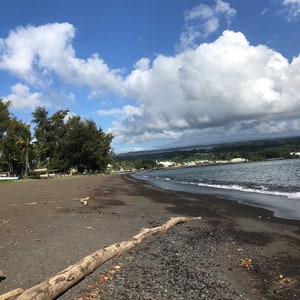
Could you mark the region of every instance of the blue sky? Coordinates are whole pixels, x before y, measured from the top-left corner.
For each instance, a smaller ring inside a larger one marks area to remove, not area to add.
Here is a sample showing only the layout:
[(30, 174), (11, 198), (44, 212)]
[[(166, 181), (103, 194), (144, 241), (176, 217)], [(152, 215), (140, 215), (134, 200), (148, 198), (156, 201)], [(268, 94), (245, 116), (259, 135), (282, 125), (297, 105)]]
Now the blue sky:
[(39, 106), (48, 108), (50, 115), (60, 109), (70, 109), (70, 114), (92, 119), (106, 132), (110, 132), (115, 136), (113, 146), (116, 152), (122, 152), (160, 147), (211, 143), (245, 139), (252, 139), (281, 136), (300, 135), (300, 0), (230, 0), (226, 1), (164, 0), (2, 0), (0, 16), (0, 98), (12, 102), (11, 112), (19, 119), (30, 123), (32, 117), (31, 113)]

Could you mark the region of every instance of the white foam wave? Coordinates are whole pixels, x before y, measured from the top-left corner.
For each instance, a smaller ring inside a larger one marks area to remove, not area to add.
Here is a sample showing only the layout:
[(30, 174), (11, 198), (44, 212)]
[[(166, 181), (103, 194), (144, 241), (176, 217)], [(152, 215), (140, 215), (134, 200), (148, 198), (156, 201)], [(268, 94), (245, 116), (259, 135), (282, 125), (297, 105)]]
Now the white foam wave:
[[(194, 185), (206, 187), (213, 188), (228, 190), (232, 190), (244, 192), (255, 193), (278, 196), (286, 197), (292, 199), (299, 199), (300, 201), (300, 192), (286, 192), (274, 191), (268, 190), (266, 186), (261, 185), (258, 189), (245, 187), (246, 186), (234, 185), (224, 185), (218, 184), (200, 183), (190, 182), (180, 181), (176, 181), (174, 182), (186, 185)], [(164, 180), (168, 181), (172, 181), (171, 180), (170, 178), (164, 178)], [(162, 178), (156, 177), (156, 179), (160, 179)]]
[(198, 186), (202, 186), (216, 188), (229, 190), (233, 190), (245, 192), (256, 193), (271, 195), (287, 197), (293, 199), (300, 199), (300, 192), (291, 193), (287, 192), (271, 191), (266, 189), (268, 188), (264, 187), (261, 187), (261, 189), (257, 189), (249, 188), (243, 186), (235, 185), (221, 185), (217, 184), (215, 185), (211, 184), (197, 183)]

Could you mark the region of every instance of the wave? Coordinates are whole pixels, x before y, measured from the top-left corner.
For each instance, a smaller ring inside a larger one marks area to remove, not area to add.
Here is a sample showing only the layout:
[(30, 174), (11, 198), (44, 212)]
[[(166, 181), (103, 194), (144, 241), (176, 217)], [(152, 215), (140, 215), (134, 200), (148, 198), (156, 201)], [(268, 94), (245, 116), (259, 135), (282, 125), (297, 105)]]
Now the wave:
[(300, 159), (298, 160), (291, 160), (271, 162), (260, 162), (237, 165), (198, 167), (191, 168), (160, 170), (156, 170), (131, 174), (137, 179), (143, 180), (161, 189), (200, 194), (206, 194), (240, 202), (249, 205), (268, 209), (274, 212), (274, 216), (283, 218), (300, 220), (300, 188), (299, 183)]
[[(257, 186), (257, 188), (252, 188), (240, 185), (234, 184), (217, 184), (198, 182), (192, 182), (173, 180), (171, 178), (167, 177), (161, 178), (163, 177), (155, 177), (155, 180), (161, 181), (160, 180), (172, 182), (176, 184), (190, 185), (195, 186), (213, 188), (227, 190), (232, 190), (236, 191), (252, 193), (256, 193), (268, 195), (279, 196), (286, 197), (290, 199), (299, 199), (300, 201), (300, 192), (288, 192), (269, 190), (268, 187), (261, 185)], [(144, 179), (147, 180), (151, 179), (151, 177), (144, 175)]]
[(201, 186), (203, 186), (215, 188), (230, 190), (242, 191), (243, 192), (257, 193), (269, 195), (281, 196), (293, 199), (299, 199), (300, 201), (300, 192), (295, 192), (293, 193), (289, 192), (271, 191), (266, 188), (262, 186), (260, 187), (263, 189), (258, 189), (250, 188), (242, 186), (236, 185), (222, 185), (218, 184), (214, 185), (215, 184), (209, 184), (199, 183), (196, 185)]

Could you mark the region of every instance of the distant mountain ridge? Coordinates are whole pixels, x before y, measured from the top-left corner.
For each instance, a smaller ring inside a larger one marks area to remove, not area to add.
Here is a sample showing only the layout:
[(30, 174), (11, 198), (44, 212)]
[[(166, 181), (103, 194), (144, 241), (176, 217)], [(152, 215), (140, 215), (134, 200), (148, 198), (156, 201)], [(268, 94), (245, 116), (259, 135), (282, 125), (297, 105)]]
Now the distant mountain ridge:
[(159, 160), (166, 159), (171, 159), (177, 156), (190, 156), (196, 153), (210, 153), (243, 152), (253, 152), (260, 151), (268, 149), (279, 149), (283, 148), (287, 151), (300, 151), (300, 136), (295, 137), (291, 137), (279, 138), (256, 140), (245, 141), (224, 143), (207, 145), (200, 145), (188, 146), (171, 148), (165, 149), (167, 148), (152, 150), (148, 150), (124, 153), (115, 155), (116, 160), (123, 161), (128, 160), (130, 161), (144, 159), (155, 159)]

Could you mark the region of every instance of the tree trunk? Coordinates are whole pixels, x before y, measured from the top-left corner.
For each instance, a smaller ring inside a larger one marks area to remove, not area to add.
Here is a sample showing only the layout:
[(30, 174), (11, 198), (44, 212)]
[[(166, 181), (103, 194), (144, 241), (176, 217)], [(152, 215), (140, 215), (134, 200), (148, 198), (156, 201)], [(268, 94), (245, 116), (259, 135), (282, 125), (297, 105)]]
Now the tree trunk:
[(25, 171), (24, 178), (26, 179), (28, 175), (29, 157), (28, 156), (28, 147), (29, 147), (27, 143), (29, 141), (26, 141), (25, 150)]
[(179, 223), (183, 223), (188, 222), (194, 219), (201, 219), (199, 218), (176, 217), (169, 220), (169, 221), (160, 226), (152, 228), (144, 228), (137, 234), (127, 241), (110, 245), (97, 251), (92, 254), (87, 256), (71, 266), (70, 266), (47, 280), (27, 290), (18, 297), (17, 300), (46, 300), (55, 299), (97, 268), (112, 258), (117, 257), (141, 243), (145, 239), (159, 232), (163, 233), (170, 229), (173, 226)]

